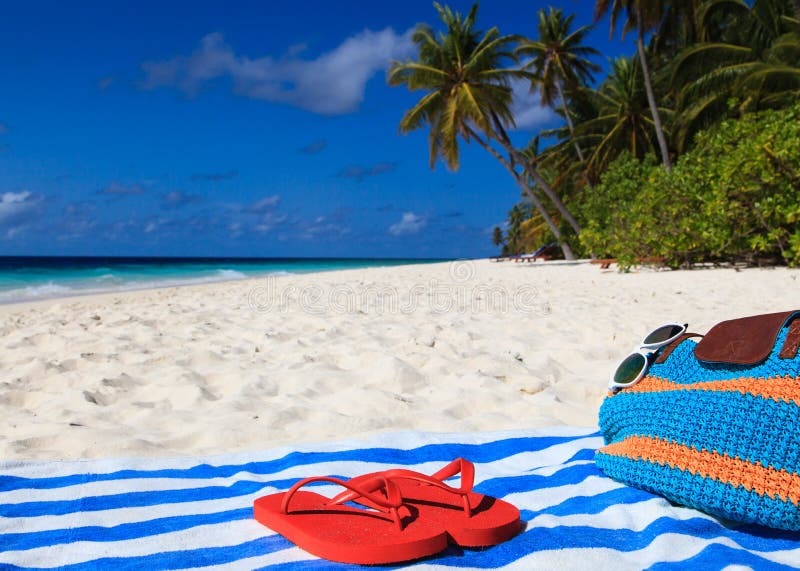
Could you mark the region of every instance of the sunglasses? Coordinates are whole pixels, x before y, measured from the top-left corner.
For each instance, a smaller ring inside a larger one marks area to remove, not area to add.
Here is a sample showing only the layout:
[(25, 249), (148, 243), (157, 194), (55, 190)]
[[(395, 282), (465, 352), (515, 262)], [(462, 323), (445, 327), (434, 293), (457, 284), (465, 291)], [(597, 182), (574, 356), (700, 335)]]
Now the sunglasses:
[(657, 350), (671, 343), (679, 337), (687, 330), (688, 324), (668, 323), (658, 327), (646, 336), (634, 351), (619, 363), (609, 382), (609, 389), (614, 391), (632, 386), (643, 378), (650, 362), (650, 358), (654, 355)]

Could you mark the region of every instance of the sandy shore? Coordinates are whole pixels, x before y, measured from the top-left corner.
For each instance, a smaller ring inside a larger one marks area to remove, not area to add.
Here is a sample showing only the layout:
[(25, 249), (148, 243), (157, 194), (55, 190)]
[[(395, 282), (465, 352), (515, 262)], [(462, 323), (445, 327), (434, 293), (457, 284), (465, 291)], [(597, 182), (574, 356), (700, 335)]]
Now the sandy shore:
[(353, 270), (39, 302), (0, 308), (0, 416), (0, 459), (48, 459), (215, 453), (261, 449), (292, 442), (336, 439), (384, 430), (477, 431), (567, 424), (593, 426), (611, 368), (653, 326), (669, 320), (689, 321), (692, 330), (701, 332), (722, 319), (800, 306), (800, 270), (712, 270), (621, 274), (588, 266), (477, 262)]

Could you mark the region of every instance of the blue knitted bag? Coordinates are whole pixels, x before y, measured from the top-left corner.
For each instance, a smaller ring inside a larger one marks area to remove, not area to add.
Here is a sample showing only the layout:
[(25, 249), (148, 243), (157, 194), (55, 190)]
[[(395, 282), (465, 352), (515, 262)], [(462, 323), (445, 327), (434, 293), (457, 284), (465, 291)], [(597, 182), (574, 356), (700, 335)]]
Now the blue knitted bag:
[(700, 342), (694, 341), (695, 334), (685, 334), (658, 351), (643, 380), (607, 397), (600, 408), (599, 421), (606, 445), (596, 453), (596, 464), (611, 478), (661, 495), (672, 501), (728, 519), (790, 530), (800, 530), (800, 338), (800, 310), (725, 321), (714, 326)]

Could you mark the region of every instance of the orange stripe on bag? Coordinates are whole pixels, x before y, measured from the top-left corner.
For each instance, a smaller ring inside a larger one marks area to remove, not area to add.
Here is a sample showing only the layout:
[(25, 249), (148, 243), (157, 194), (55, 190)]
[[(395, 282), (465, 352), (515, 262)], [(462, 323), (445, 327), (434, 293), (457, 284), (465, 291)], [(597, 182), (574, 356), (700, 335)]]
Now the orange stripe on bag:
[(783, 501), (789, 501), (797, 506), (800, 496), (800, 475), (787, 472), (783, 469), (777, 470), (771, 467), (765, 467), (759, 462), (754, 463), (712, 451), (700, 450), (658, 438), (633, 436), (601, 448), (599, 452), (607, 455), (627, 458), (633, 460), (642, 460), (677, 469), (734, 486), (741, 486), (762, 496), (766, 495), (773, 499), (779, 498)]
[(743, 378), (690, 383), (686, 384), (676, 383), (663, 378), (647, 376), (638, 383), (616, 394), (633, 393), (646, 393), (676, 391), (738, 392), (742, 394), (748, 394), (777, 401), (793, 402), (800, 405), (800, 382), (796, 377), (788, 376), (775, 377), (763, 379)]

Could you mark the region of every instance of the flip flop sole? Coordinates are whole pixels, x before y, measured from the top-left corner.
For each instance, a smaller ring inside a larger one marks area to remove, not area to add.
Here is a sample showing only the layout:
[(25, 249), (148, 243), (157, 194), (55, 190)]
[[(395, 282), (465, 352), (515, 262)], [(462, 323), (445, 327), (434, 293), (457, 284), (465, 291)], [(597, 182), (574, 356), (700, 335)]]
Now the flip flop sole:
[(386, 564), (412, 560), (432, 555), (444, 550), (448, 544), (448, 538), (443, 526), (433, 520), (426, 521), (417, 517), (406, 523), (402, 531), (383, 514), (342, 505), (330, 505), (328, 498), (312, 492), (298, 491), (292, 498), (289, 513), (282, 513), (283, 492), (258, 498), (254, 503), (254, 513), (256, 520), (285, 537), (309, 553), (333, 561), (357, 564)]

